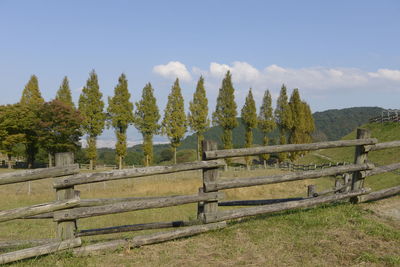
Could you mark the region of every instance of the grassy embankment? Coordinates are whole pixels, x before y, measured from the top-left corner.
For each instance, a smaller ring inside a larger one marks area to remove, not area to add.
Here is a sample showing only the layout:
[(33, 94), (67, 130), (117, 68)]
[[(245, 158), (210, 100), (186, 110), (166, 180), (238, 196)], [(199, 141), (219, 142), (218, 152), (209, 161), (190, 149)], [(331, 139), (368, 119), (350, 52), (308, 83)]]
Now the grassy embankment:
[[(42, 257), (21, 262), (15, 265), (49, 266), (60, 265), (92, 266), (131, 265), (154, 266), (158, 265), (185, 266), (196, 265), (205, 266), (214, 265), (218, 266), (241, 265), (317, 265), (321, 266), (366, 264), (371, 265), (400, 265), (400, 225), (396, 221), (379, 217), (368, 210), (371, 204), (360, 205), (340, 204), (323, 206), (314, 209), (298, 210), (265, 216), (257, 216), (238, 223), (232, 222), (228, 228), (194, 237), (136, 249), (111, 252), (98, 256), (79, 258), (74, 257), (68, 252)], [(79, 186), (82, 198), (94, 198), (188, 194), (196, 193), (201, 184), (200, 172), (188, 172), (176, 174)], [(79, 228), (83, 229), (148, 222), (194, 219), (196, 215), (196, 204), (190, 204), (176, 207), (148, 210), (79, 220)], [(315, 180), (229, 190), (225, 191), (226, 199), (254, 199), (304, 196), (308, 184), (314, 183), (319, 188), (323, 189), (332, 185), (331, 177)], [(54, 193), (51, 187), (51, 180), (31, 182), (32, 194), (27, 196), (27, 184), (0, 186), (1, 210), (54, 200)], [(0, 240), (55, 237), (54, 224), (51, 220), (19, 220), (0, 224)], [(399, 184), (400, 176), (393, 174), (367, 179), (367, 186), (378, 189)], [(352, 161), (354, 148), (317, 151), (335, 161)], [(370, 153), (371, 161), (382, 164), (398, 161), (399, 150), (386, 152), (382, 151)], [(372, 133), (381, 141), (400, 139), (398, 135), (390, 136), (397, 129), (387, 124), (381, 133), (381, 127), (372, 126)], [(281, 171), (268, 169), (248, 172), (223, 172), (223, 178), (251, 176), (276, 173)], [(111, 238), (132, 237), (138, 233), (119, 234), (84, 238), (84, 243), (97, 242)], [(314, 153), (309, 153), (301, 162), (314, 162), (315, 158), (322, 159)], [(400, 201), (398, 196), (384, 201)], [(345, 137), (353, 139), (354, 135)]]

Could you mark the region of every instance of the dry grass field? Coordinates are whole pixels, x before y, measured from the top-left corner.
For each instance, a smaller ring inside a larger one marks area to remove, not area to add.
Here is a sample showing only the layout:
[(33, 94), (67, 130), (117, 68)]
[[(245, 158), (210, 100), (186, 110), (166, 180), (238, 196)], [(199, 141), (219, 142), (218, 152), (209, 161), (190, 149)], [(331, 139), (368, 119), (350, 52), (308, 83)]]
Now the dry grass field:
[[(162, 266), (228, 266), (234, 265), (259, 266), (303, 266), (374, 265), (379, 266), (400, 264), (400, 224), (375, 212), (370, 203), (359, 205), (342, 204), (328, 205), (313, 209), (291, 211), (267, 216), (257, 216), (237, 222), (230, 222), (228, 228), (193, 237), (135, 249), (126, 249), (97, 256), (85, 257), (74, 257), (69, 251), (15, 263), (16, 266)], [(78, 186), (82, 198), (130, 197), (191, 194), (195, 194), (201, 185), (201, 171), (193, 171), (182, 173)], [(181, 206), (139, 211), (82, 219), (78, 221), (78, 229), (85, 229), (150, 222), (196, 219), (196, 203)], [(333, 186), (333, 178), (322, 178), (316, 180), (302, 181), (229, 190), (224, 191), (226, 200), (239, 199), (260, 199), (305, 196), (308, 184), (316, 184), (320, 190)], [(54, 192), (51, 186), (51, 179), (31, 182), (31, 194), (27, 195), (28, 183), (0, 186), (1, 210), (46, 202), (54, 200)], [(0, 224), (0, 240), (51, 238), (55, 236), (55, 226), (51, 220), (18, 220)], [(273, 174), (283, 172), (275, 169), (258, 169), (252, 171), (232, 172), (221, 172), (222, 179)], [(85, 244), (116, 238), (129, 237), (142, 233), (125, 233), (83, 238)]]

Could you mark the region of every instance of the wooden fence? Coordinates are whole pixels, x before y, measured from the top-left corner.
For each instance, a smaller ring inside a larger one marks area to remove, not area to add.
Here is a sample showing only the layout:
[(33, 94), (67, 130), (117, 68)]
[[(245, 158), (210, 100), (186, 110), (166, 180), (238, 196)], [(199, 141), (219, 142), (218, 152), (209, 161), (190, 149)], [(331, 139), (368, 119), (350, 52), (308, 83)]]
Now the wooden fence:
[[(381, 143), (370, 137), (368, 131), (359, 128), (356, 140), (335, 141), (305, 144), (282, 145), (226, 150), (218, 150), (215, 142), (203, 141), (203, 157), (202, 161), (165, 166), (158, 166), (91, 173), (78, 173), (78, 166), (73, 164), (73, 155), (69, 153), (56, 154), (56, 167), (52, 168), (10, 173), (0, 175), (0, 185), (54, 177), (53, 185), (57, 198), (54, 202), (0, 212), (0, 221), (19, 219), (33, 219), (52, 218), (57, 224), (57, 238), (49, 240), (4, 241), (0, 247), (14, 246), (22, 244), (32, 244), (37, 246), (0, 255), (0, 264), (72, 248), (75, 255), (87, 255), (106, 249), (114, 249), (124, 246), (137, 247), (196, 234), (225, 227), (227, 220), (299, 208), (311, 207), (320, 204), (349, 199), (354, 203), (373, 200), (400, 193), (400, 185), (372, 193), (363, 186), (365, 178), (371, 176), (400, 169), (400, 162), (377, 167), (367, 161), (367, 154), (372, 151), (395, 147), (400, 147), (400, 141)], [(282, 174), (254, 177), (244, 177), (229, 179), (219, 179), (219, 170), (225, 166), (225, 158), (238, 157), (284, 152), (306, 151), (355, 146), (355, 157), (354, 164), (341, 165), (313, 170), (286, 172)], [(191, 195), (136, 198), (82, 199), (74, 187), (78, 185), (172, 173), (182, 172), (192, 170), (202, 170), (203, 187)], [(324, 177), (343, 175), (343, 181), (336, 180), (334, 189), (316, 193), (314, 185), (309, 187), (308, 197), (301, 198), (258, 200), (223, 201), (223, 194), (221, 190)], [(158, 222), (108, 227), (99, 229), (77, 229), (77, 219), (141, 210), (182, 205), (188, 203), (197, 203), (197, 219), (186, 221)], [(123, 239), (83, 246), (80, 238), (88, 236), (162, 228), (177, 228), (177, 229), (136, 236), (131, 239)], [(220, 206), (251, 206), (227, 210), (219, 209)]]
[(384, 110), (382, 111), (380, 116), (377, 116), (369, 119), (369, 122), (373, 123), (376, 122), (384, 123), (385, 122), (400, 122), (400, 110), (396, 109), (391, 109), (387, 110)]

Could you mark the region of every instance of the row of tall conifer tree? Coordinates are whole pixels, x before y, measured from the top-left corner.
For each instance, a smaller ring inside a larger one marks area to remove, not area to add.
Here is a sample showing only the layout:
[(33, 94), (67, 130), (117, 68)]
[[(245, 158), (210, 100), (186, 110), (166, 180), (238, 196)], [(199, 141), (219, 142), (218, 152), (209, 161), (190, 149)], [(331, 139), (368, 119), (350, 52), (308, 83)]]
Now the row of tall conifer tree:
[[(40, 93), (37, 76), (33, 75), (25, 87), (20, 102), (13, 108), (17, 110), (24, 108), (34, 110), (40, 119), (37, 124), (43, 128), (47, 128), (47, 132), (36, 133), (38, 140), (42, 139), (42, 143), (45, 147), (46, 140), (54, 138), (53, 143), (47, 142), (49, 154), (76, 148), (77, 141), (84, 133), (87, 137), (87, 156), (93, 169), (97, 155), (96, 140), (106, 127), (114, 128), (117, 141), (115, 146), (118, 166), (122, 168), (127, 151), (127, 138), (126, 133), (129, 125), (134, 125), (141, 133), (143, 137), (144, 165), (151, 165), (153, 158), (153, 136), (159, 134), (165, 135), (169, 138), (173, 153), (174, 164), (176, 161), (176, 151), (189, 127), (197, 136), (197, 155), (199, 160), (201, 153), (201, 142), (204, 138), (204, 134), (210, 127), (208, 104), (203, 76), (199, 78), (193, 97), (189, 104), (189, 113), (185, 113), (184, 102), (178, 78), (174, 81), (164, 112), (164, 116), (160, 124), (161, 117), (151, 83), (146, 84), (142, 91), (142, 97), (137, 103), (132, 103), (125, 74), (121, 74), (114, 89), (114, 95), (108, 98), (108, 106), (105, 110), (96, 72), (93, 70), (82, 90), (77, 108), (73, 103), (67, 77), (64, 78), (54, 101), (45, 103)], [(253, 129), (258, 127), (264, 135), (263, 141), (264, 145), (269, 145), (268, 134), (278, 127), (280, 134), (280, 144), (293, 143), (306, 143), (311, 141), (311, 134), (314, 130), (314, 123), (309, 105), (300, 98), (299, 89), (294, 89), (289, 100), (285, 85), (282, 85), (275, 111), (273, 111), (270, 91), (266, 89), (258, 115), (251, 88), (248, 93), (244, 105), (241, 110), (241, 117), (246, 129), (245, 140), (245, 146), (250, 148), (253, 144)], [(228, 71), (222, 81), (218, 96), (215, 110), (212, 115), (212, 124), (220, 126), (223, 130), (222, 140), (224, 149), (233, 148), (232, 135), (232, 130), (238, 126), (237, 116), (238, 116), (231, 73)], [(35, 147), (34, 140), (29, 140), (27, 132), (19, 133), (12, 130), (12, 121), (5, 122), (5, 117), (11, 115), (4, 107), (0, 112), (0, 126), (4, 127), (3, 133), (0, 132), (0, 149), (9, 153), (12, 145), (24, 140), (28, 158), (34, 159)], [(279, 156), (280, 160), (284, 160), (289, 156), (282, 152)], [(295, 159), (300, 153), (291, 153), (290, 158)], [(47, 118), (42, 114), (55, 109)], [(64, 112), (63, 118), (58, 118), (60, 110)], [(64, 135), (64, 139), (54, 137), (58, 135)], [(57, 123), (66, 125), (58, 127)], [(267, 154), (264, 159), (268, 158)]]

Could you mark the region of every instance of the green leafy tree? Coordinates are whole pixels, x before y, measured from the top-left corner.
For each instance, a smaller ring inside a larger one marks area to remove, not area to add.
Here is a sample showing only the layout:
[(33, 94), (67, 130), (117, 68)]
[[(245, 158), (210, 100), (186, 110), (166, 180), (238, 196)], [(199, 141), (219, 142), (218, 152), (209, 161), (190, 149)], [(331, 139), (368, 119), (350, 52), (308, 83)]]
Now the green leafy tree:
[(193, 96), (193, 100), (190, 102), (189, 106), (188, 123), (191, 129), (196, 132), (197, 138), (197, 160), (201, 160), (201, 143), (204, 138), (204, 132), (209, 128), (210, 122), (208, 118), (208, 100), (206, 96), (206, 92), (204, 86), (204, 78), (201, 76), (197, 84), (196, 90)]
[(7, 105), (0, 110), (0, 146), (3, 152), (12, 156), (14, 153), (17, 145), (22, 144), (25, 146), (25, 151), (27, 163), (29, 168), (32, 168), (39, 148), (39, 122), (38, 111), (34, 108), (41, 107), (34, 104), (33, 107), (26, 104), (16, 104), (12, 105)]
[(116, 151), (118, 162), (119, 169), (122, 169), (124, 159), (127, 153), (127, 141), (126, 133), (128, 126), (134, 122), (133, 109), (133, 105), (130, 101), (130, 94), (128, 90), (128, 83), (125, 74), (121, 74), (119, 78), (118, 83), (114, 90), (114, 97), (108, 99), (108, 113), (111, 124), (115, 131), (117, 139), (116, 147)]
[(307, 143), (311, 143), (312, 141), (312, 135), (315, 131), (315, 123), (310, 106), (305, 102), (304, 101), (302, 102), (305, 116), (305, 131), (306, 133), (304, 142)]
[(95, 164), (97, 156), (96, 146), (97, 138), (103, 131), (105, 123), (105, 114), (103, 111), (104, 107), (104, 103), (102, 100), (102, 94), (99, 89), (99, 87), (97, 75), (94, 70), (90, 73), (90, 77), (87, 81), (86, 85), (82, 90), (79, 100), (79, 110), (83, 118), (82, 123), (83, 132), (88, 135), (87, 141), (88, 145), (87, 152), (88, 157), (90, 160), (90, 168), (94, 169)]
[(69, 82), (67, 76), (65, 76), (59, 88), (56, 95), (56, 99), (73, 108), (74, 110), (75, 108), (75, 104), (74, 104), (72, 99), (71, 92), (69, 85)]
[(27, 84), (26, 84), (21, 97), (20, 102), (21, 105), (35, 106), (39, 106), (44, 103), (44, 99), (42, 98), (41, 93), (40, 91), (37, 77), (33, 74), (30, 79)]
[(217, 100), (216, 109), (213, 115), (213, 124), (216, 125), (221, 126), (223, 130), (223, 134), (222, 139), (225, 149), (229, 149), (233, 148), (232, 137), (232, 130), (238, 126), (237, 118), (237, 106), (234, 97), (234, 88), (232, 84), (230, 71), (228, 71), (224, 79), (223, 79), (221, 88), (219, 90), (219, 94)]
[[(37, 124), (32, 124), (38, 120), (38, 112), (44, 102), (40, 92), (38, 80), (36, 76), (32, 75), (30, 79), (26, 85), (23, 91), (20, 102), (21, 106), (24, 106), (24, 110), (26, 118), (22, 118), (21, 122), (24, 122), (25, 124), (23, 128), (25, 130), (26, 138), (25, 149), (29, 168), (32, 168), (35, 160), (36, 154), (38, 153), (39, 149), (38, 143)], [(31, 120), (27, 121), (29, 117)]]
[(21, 128), (17, 127), (19, 126), (14, 119), (15, 119), (15, 116), (18, 116), (18, 110), (14, 109), (14, 105), (8, 105), (6, 106), (0, 106), (0, 152), (7, 155), (8, 161), (8, 168), (12, 167), (11, 160), (12, 162), (12, 157), (17, 155), (16, 147), (20, 144), (26, 143), (26, 138), (24, 133), (20, 132)]
[[(293, 90), (289, 103), (291, 110), (293, 122), (291, 126), (289, 138), (291, 144), (300, 144), (305, 142), (306, 129), (305, 112), (304, 106), (301, 100), (299, 92), (297, 88)], [(302, 152), (293, 152), (289, 155), (292, 161), (297, 160), (298, 156), (302, 154)]]
[(185, 113), (184, 108), (184, 100), (182, 96), (178, 78), (177, 78), (168, 97), (167, 105), (164, 112), (164, 116), (162, 124), (162, 130), (163, 134), (167, 135), (170, 141), (172, 149), (174, 153), (174, 162), (176, 165), (176, 149), (180, 144), (186, 132), (187, 128), (187, 122)]
[[(251, 88), (250, 88), (243, 107), (241, 111), (241, 117), (245, 126), (245, 147), (249, 148), (250, 147), (252, 146), (253, 142), (253, 128), (257, 128), (257, 118), (256, 107)], [(250, 165), (250, 157), (246, 157), (246, 162), (248, 169)]]
[[(287, 144), (287, 137), (289, 134), (293, 124), (293, 118), (290, 106), (289, 106), (286, 86), (282, 85), (280, 92), (280, 94), (277, 101), (277, 105), (275, 111), (275, 119), (279, 129), (280, 135), (280, 144)], [(279, 153), (279, 159), (280, 161), (284, 161), (288, 157), (287, 153)]]
[(149, 166), (153, 161), (153, 136), (159, 133), (160, 127), (159, 123), (160, 117), (159, 111), (156, 100), (154, 96), (154, 90), (149, 82), (142, 90), (142, 97), (140, 101), (136, 103), (135, 122), (135, 127), (142, 133), (143, 139), (143, 144), (144, 160), (145, 166)]
[[(78, 111), (71, 107), (71, 106), (56, 99), (52, 101), (44, 103), (39, 113), (39, 143), (42, 148), (46, 150), (49, 155), (54, 155), (54, 153), (63, 152), (74, 152), (81, 147), (79, 141), (82, 135), (81, 130), (81, 121), (82, 119)], [(52, 157), (49, 157), (49, 165), (52, 166)]]
[[(258, 118), (258, 126), (261, 131), (263, 134), (263, 145), (266, 146), (269, 144), (269, 140), (268, 135), (270, 133), (275, 129), (276, 125), (274, 117), (273, 118), (272, 98), (270, 93), (267, 89), (264, 94), (263, 100), (262, 104), (260, 108), (260, 112)], [(269, 154), (265, 154), (261, 156), (264, 160), (268, 160), (269, 158)]]

